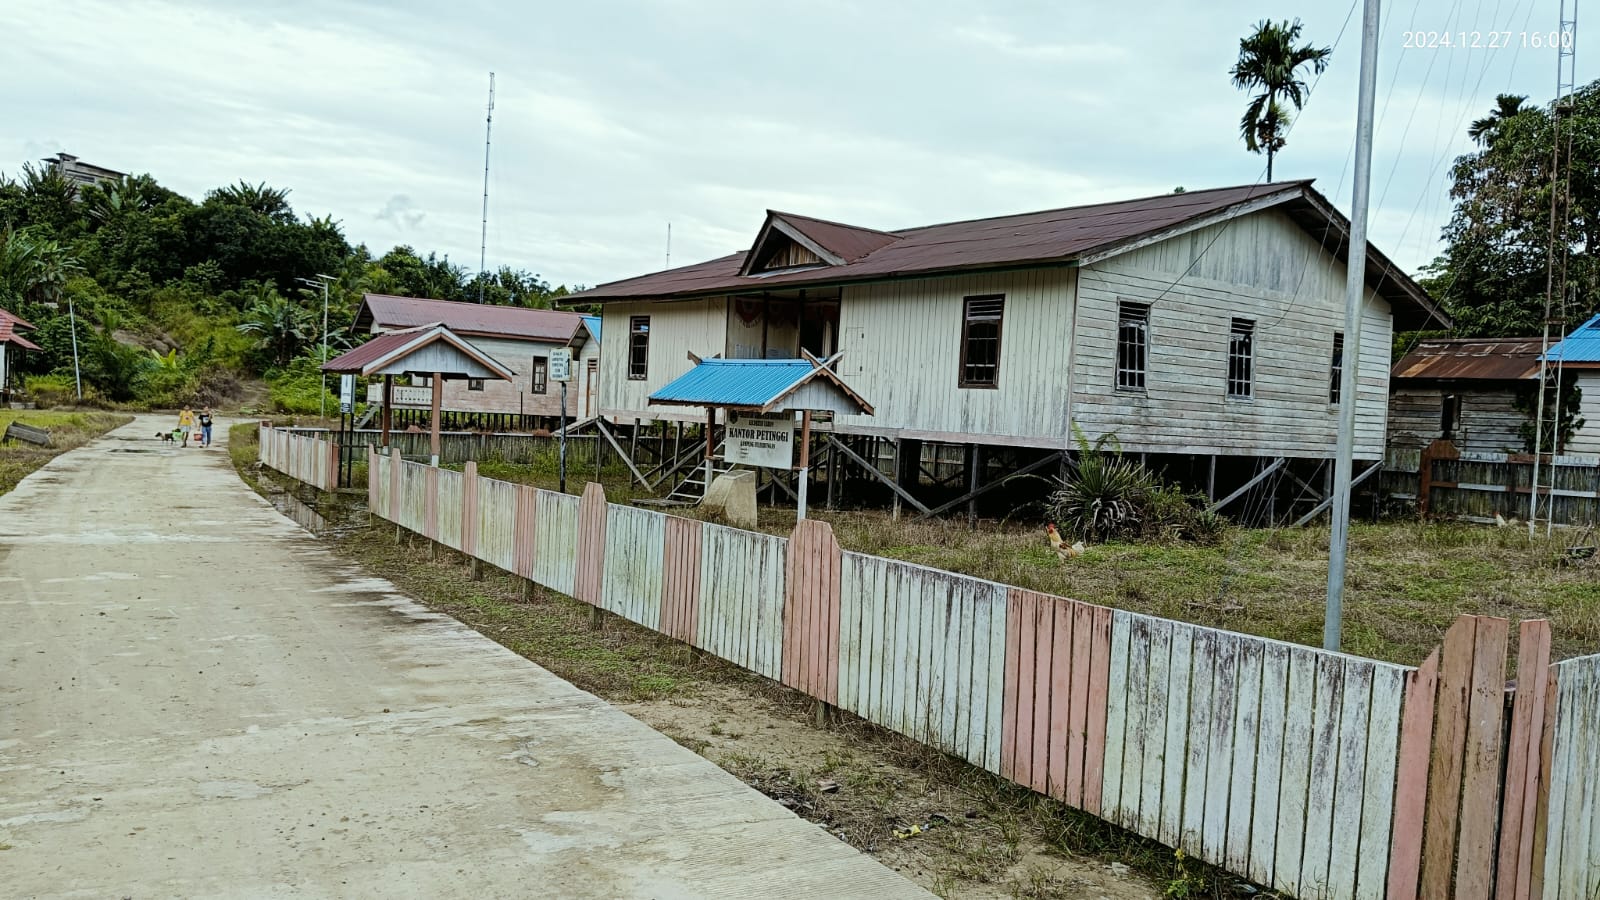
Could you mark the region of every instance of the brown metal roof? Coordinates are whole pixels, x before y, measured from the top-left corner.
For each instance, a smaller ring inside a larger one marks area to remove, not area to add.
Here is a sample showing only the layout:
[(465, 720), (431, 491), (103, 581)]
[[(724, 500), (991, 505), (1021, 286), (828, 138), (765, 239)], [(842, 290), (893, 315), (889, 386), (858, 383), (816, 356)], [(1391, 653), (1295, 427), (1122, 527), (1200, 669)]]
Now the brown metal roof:
[(42, 349), (38, 346), (20, 335), (17, 326), (23, 321), (12, 317), (0, 316), (0, 344), (11, 344), (25, 350), (38, 351)]
[(441, 323), (457, 334), (543, 341), (565, 344), (573, 337), (581, 317), (577, 312), (481, 304), (377, 294), (366, 294), (354, 324), (355, 329), (365, 331), (375, 322), (380, 329), (389, 330)]
[(35, 330), (36, 326), (3, 308), (0, 308), (0, 321), (7, 321), (14, 325), (16, 330)]
[(854, 262), (887, 245), (901, 239), (900, 235), (800, 215), (769, 210), (768, 214), (771, 219), (781, 220), (847, 262)]
[[(1321, 236), (1330, 252), (1342, 258), (1348, 222), (1304, 180), (1203, 190), (885, 232), (878, 232), (773, 212), (823, 245), (829, 239), (858, 252), (865, 244), (845, 244), (850, 240), (894, 238), (856, 258), (845, 263), (755, 276), (739, 275), (746, 255), (741, 252), (702, 263), (609, 283), (570, 296), (562, 302), (580, 303), (646, 299), (653, 300), (770, 290), (775, 288), (832, 285), (962, 271), (1042, 265), (1070, 265), (1202, 220), (1280, 205), (1305, 229)], [(1396, 308), (1397, 319), (1403, 327), (1420, 327), (1426, 321), (1449, 324), (1418, 285), (1375, 249), (1368, 247), (1368, 279)]]
[(1476, 338), (1424, 340), (1392, 367), (1391, 378), (1398, 379), (1461, 380), (1519, 380), (1534, 377), (1538, 373), (1541, 338), (1483, 339)]
[[(514, 375), (504, 366), (484, 352), (453, 333), (449, 328), (438, 323), (432, 323), (424, 326), (379, 334), (357, 347), (329, 361), (321, 367), (324, 371), (342, 374), (371, 374), (372, 370), (398, 361), (425, 347), (441, 341), (450, 345), (503, 380), (514, 380)], [(440, 372), (440, 378), (447, 379), (463, 377), (462, 372)]]

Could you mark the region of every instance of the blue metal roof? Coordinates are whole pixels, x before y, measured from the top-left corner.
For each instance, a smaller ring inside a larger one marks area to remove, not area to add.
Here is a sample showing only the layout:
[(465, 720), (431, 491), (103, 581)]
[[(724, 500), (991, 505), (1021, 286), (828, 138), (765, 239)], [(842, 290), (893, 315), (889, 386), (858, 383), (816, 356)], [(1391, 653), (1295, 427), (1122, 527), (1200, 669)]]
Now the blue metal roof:
[(1600, 362), (1600, 315), (1596, 315), (1559, 342), (1550, 348), (1546, 356), (1547, 361), (1582, 362)]
[(586, 315), (581, 317), (583, 322), (596, 341), (601, 341), (601, 328), (602, 318), (599, 316)]
[(651, 394), (649, 401), (695, 405), (762, 407), (776, 400), (799, 381), (814, 372), (814, 364), (804, 359), (713, 359), (703, 360), (683, 375)]

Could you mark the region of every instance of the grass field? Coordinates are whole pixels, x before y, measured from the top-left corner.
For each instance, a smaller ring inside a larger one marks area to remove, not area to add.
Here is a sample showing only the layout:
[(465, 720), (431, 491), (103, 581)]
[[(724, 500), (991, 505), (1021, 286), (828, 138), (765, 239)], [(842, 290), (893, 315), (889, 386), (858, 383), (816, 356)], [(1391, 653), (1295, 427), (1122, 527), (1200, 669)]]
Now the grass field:
[[(1083, 557), (1062, 562), (1048, 545), (1038, 513), (1020, 512), (1010, 523), (984, 521), (974, 533), (962, 521), (898, 522), (882, 511), (830, 511), (812, 506), (811, 517), (830, 522), (843, 549), (902, 560), (1113, 607), (1309, 645), (1321, 645), (1327, 574), (1328, 528), (1233, 529), (1214, 547), (1177, 542), (1117, 543), (1091, 547)], [(1423, 660), (1458, 614), (1551, 619), (1558, 659), (1600, 651), (1600, 560), (1568, 560), (1567, 546), (1600, 543), (1595, 535), (1563, 529), (1549, 539), (1528, 537), (1526, 530), (1447, 522), (1400, 521), (1352, 526), (1342, 647), (1351, 654), (1415, 665)], [(541, 469), (483, 462), (478, 469), (483, 476), (555, 488), (554, 474)], [(612, 503), (650, 495), (629, 483), (626, 471), (607, 470), (602, 478)], [(787, 535), (795, 521), (792, 506), (760, 509), (762, 531)], [(569, 474), (568, 491), (578, 494), (593, 471)], [(673, 514), (704, 517), (699, 509), (683, 508)]]
[(59, 454), (80, 446), (133, 419), (128, 415), (96, 411), (64, 411), (0, 410), (0, 435), (13, 421), (50, 430), (53, 444), (48, 448), (15, 441), (0, 444), (0, 494), (6, 494), (26, 476)]

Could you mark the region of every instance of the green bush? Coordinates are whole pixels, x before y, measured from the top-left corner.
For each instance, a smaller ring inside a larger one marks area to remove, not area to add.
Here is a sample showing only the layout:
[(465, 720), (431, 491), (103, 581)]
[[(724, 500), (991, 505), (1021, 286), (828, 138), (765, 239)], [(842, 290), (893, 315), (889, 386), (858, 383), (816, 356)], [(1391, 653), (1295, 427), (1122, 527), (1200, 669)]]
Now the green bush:
[(1075, 429), (1079, 452), (1076, 468), (1048, 498), (1047, 508), (1065, 532), (1091, 542), (1140, 539), (1159, 540), (1185, 540), (1212, 545), (1221, 541), (1229, 525), (1226, 518), (1209, 510), (1203, 495), (1187, 493), (1163, 482), (1137, 462), (1124, 457), (1114, 436), (1104, 435), (1092, 444)]
[[(295, 359), (286, 367), (268, 372), (267, 377), (271, 407), (274, 412), (297, 414), (317, 414), (325, 408), (334, 411), (338, 411), (338, 399), (334, 394), (323, 390), (323, 374), (315, 357), (303, 356)], [(330, 377), (328, 381), (330, 387), (338, 383)]]
[(44, 408), (74, 404), (77, 399), (75, 383), (71, 375), (52, 374), (26, 377), (24, 384), (25, 391), (29, 399), (39, 407)]

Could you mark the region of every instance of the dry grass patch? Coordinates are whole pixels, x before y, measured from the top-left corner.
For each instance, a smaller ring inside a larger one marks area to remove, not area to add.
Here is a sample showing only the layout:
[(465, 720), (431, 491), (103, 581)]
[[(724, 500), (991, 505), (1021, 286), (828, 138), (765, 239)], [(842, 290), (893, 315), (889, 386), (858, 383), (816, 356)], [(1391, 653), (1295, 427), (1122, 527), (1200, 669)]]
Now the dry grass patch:
[(51, 447), (41, 447), (18, 441), (0, 442), (0, 495), (9, 492), (25, 477), (62, 453), (75, 449), (104, 434), (131, 421), (132, 417), (128, 415), (96, 411), (49, 411), (0, 409), (0, 436), (13, 421), (51, 431)]

